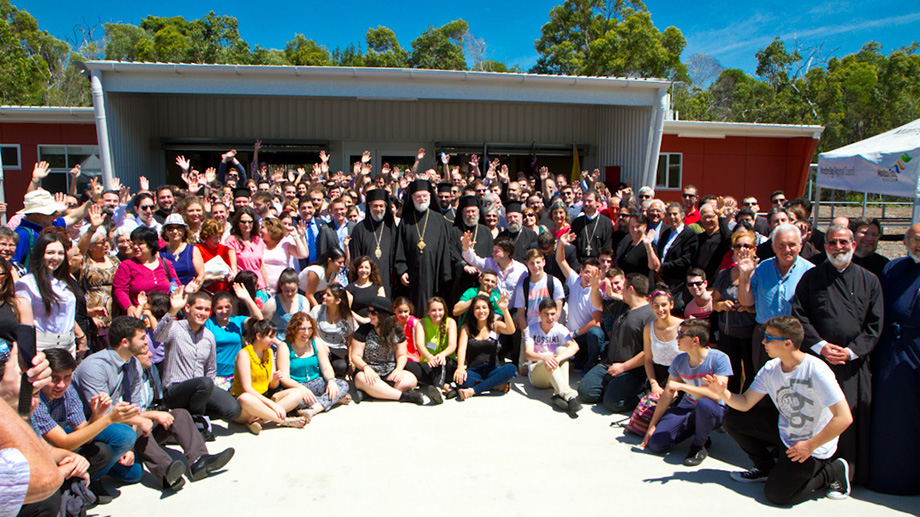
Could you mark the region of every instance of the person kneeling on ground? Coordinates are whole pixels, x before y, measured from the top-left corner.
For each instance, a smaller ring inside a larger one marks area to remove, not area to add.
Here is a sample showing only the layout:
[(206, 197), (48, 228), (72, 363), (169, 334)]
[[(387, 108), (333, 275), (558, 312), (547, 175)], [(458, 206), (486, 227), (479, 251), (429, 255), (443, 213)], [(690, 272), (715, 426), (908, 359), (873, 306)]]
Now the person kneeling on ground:
[[(854, 421), (849, 406), (829, 366), (819, 359), (800, 350), (804, 332), (801, 322), (791, 315), (770, 318), (765, 324), (764, 347), (771, 359), (757, 374), (748, 390), (740, 395), (726, 391), (726, 382), (713, 376), (704, 378), (709, 388), (732, 408), (725, 418), (725, 429), (754, 462), (754, 468), (745, 472), (733, 472), (731, 477), (740, 483), (765, 482), (764, 495), (776, 505), (796, 504), (814, 491), (826, 488), (826, 497), (836, 500), (845, 499), (850, 494), (849, 466), (843, 458), (834, 459), (839, 435)], [(774, 411), (764, 411), (757, 403), (768, 394), (779, 411), (778, 423)], [(769, 450), (778, 446), (781, 450), (777, 461)]]
[[(655, 453), (665, 453), (674, 445), (692, 436), (691, 447), (683, 463), (686, 466), (698, 466), (708, 455), (708, 447), (712, 444), (708, 434), (721, 425), (725, 410), (724, 403), (701, 382), (706, 375), (714, 376), (718, 381), (726, 383), (732, 372), (728, 356), (720, 351), (708, 348), (709, 325), (706, 320), (690, 319), (682, 322), (677, 334), (678, 348), (681, 352), (671, 363), (667, 388), (662, 392), (641, 446)], [(670, 407), (674, 396), (681, 391), (685, 394), (677, 406)]]
[(369, 323), (360, 326), (352, 336), (350, 357), (355, 369), (356, 402), (360, 403), (366, 394), (378, 399), (411, 402), (421, 405), (425, 402), (420, 391), (415, 389), (418, 381), (412, 373), (405, 370), (407, 358), (407, 348), (405, 335), (394, 315), (391, 304), (385, 297), (373, 297), (368, 309)]
[(283, 389), (279, 384), (283, 375), (276, 367), (271, 347), (276, 335), (275, 325), (269, 320), (259, 320), (252, 323), (247, 330), (246, 337), (247, 345), (237, 355), (235, 371), (231, 394), (237, 398), (241, 407), (241, 414), (236, 421), (246, 426), (254, 434), (259, 435), (262, 422), (272, 422), (285, 427), (303, 428), (308, 421), (303, 417), (287, 417), (287, 413), (298, 407), (305, 398), (305, 392), (300, 388)]
[(277, 346), (278, 368), (282, 375), (280, 381), (283, 386), (303, 390), (303, 399), (298, 408), (299, 415), (310, 421), (316, 414), (327, 411), (339, 403), (347, 404), (351, 401), (348, 384), (344, 380), (336, 378), (330, 357), (330, 352), (323, 341), (316, 339), (316, 322), (308, 313), (300, 312), (293, 315), (287, 326), (286, 341), (279, 342)]
[(557, 305), (555, 300), (547, 298), (540, 302), (539, 307), (540, 322), (528, 326), (524, 333), (525, 355), (529, 362), (529, 379), (534, 388), (543, 389), (552, 387), (554, 392), (551, 402), (565, 409), (573, 419), (582, 407), (578, 400), (578, 394), (569, 384), (568, 359), (577, 353), (578, 346), (568, 329), (556, 322), (557, 314)]

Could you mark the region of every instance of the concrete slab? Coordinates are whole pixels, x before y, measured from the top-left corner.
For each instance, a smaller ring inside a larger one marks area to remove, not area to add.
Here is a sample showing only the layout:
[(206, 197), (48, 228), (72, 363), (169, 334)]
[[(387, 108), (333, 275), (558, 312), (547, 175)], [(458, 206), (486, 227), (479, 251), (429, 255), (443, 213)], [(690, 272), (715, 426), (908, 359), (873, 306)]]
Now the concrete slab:
[[(234, 425), (209, 445), (212, 453), (233, 446), (237, 453), (226, 469), (172, 494), (155, 489), (149, 474), (141, 484), (121, 487), (114, 503), (91, 510), (90, 515), (138, 516), (155, 515), (343, 515), (502, 515), (589, 515), (653, 513), (659, 515), (778, 515), (786, 510), (768, 505), (762, 493), (762, 485), (743, 485), (730, 480), (729, 471), (748, 468), (747, 458), (726, 434), (715, 433), (710, 457), (696, 469), (680, 465), (689, 444), (683, 444), (665, 458), (633, 450), (640, 440), (609, 425), (624, 416), (605, 414), (587, 406), (575, 420), (549, 405), (549, 390), (535, 390), (519, 377), (511, 393), (503, 396), (480, 396), (462, 403), (450, 399), (440, 406), (422, 407), (404, 403), (370, 402), (338, 408), (317, 417), (304, 430), (267, 428), (257, 437)], [(838, 516), (920, 515), (920, 498), (887, 496), (857, 489), (848, 501), (815, 498), (796, 506), (796, 511)]]

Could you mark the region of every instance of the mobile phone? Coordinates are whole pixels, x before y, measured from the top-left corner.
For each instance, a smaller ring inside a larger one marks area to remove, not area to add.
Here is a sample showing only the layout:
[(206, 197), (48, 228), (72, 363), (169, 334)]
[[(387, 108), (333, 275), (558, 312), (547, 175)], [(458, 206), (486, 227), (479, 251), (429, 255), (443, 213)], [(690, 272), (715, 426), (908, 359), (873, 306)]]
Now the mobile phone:
[(27, 371), (32, 367), (32, 363), (36, 353), (35, 330), (33, 326), (20, 324), (17, 328), (17, 344), (20, 363), (22, 369), (19, 398), (18, 411), (21, 416), (28, 416), (31, 412), (32, 397), (33, 391), (32, 383), (29, 381)]

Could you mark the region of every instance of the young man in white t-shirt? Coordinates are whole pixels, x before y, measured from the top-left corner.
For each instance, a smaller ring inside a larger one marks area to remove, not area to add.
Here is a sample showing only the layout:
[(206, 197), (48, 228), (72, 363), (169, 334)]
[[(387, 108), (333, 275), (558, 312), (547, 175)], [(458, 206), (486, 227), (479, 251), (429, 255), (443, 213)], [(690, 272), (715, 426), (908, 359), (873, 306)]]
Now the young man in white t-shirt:
[(580, 350), (579, 356), (574, 360), (574, 364), (581, 365), (583, 371), (587, 371), (597, 364), (605, 337), (601, 325), (603, 301), (600, 291), (601, 270), (598, 260), (590, 257), (585, 260), (580, 272), (574, 271), (565, 258), (565, 244), (574, 242), (576, 235), (567, 229), (558, 239), (556, 245), (556, 262), (566, 279), (565, 283), (569, 290), (567, 310), (566, 326), (572, 333), (573, 339), (578, 343)]
[[(525, 257), (529, 274), (522, 277), (515, 290), (512, 300), (511, 307), (516, 310), (515, 321), (517, 328), (525, 329), (530, 325), (540, 322), (539, 304), (544, 299), (554, 299), (557, 310), (557, 315), (562, 313), (562, 307), (565, 296), (563, 285), (556, 277), (545, 273), (545, 259), (539, 250), (533, 249), (528, 251)], [(521, 375), (528, 375), (523, 347), (521, 347), (518, 363)], [(549, 288), (549, 282), (553, 283), (552, 289)], [(525, 282), (528, 284), (525, 295)]]
[(524, 355), (529, 362), (528, 374), (531, 384), (537, 389), (553, 388), (554, 394), (552, 398), (553, 403), (565, 409), (572, 418), (577, 417), (577, 413), (582, 407), (578, 400), (577, 392), (569, 386), (568, 361), (578, 350), (578, 345), (572, 338), (568, 329), (556, 322), (558, 311), (555, 300), (545, 298), (539, 304), (540, 321), (527, 327), (524, 333)]
[[(757, 374), (749, 389), (743, 394), (735, 394), (726, 390), (726, 381), (709, 375), (705, 379), (710, 390), (738, 412), (746, 412), (754, 407), (765, 395), (769, 395), (779, 412), (778, 424), (764, 417), (765, 412), (729, 413), (725, 420), (725, 429), (755, 463), (750, 471), (732, 473), (732, 478), (741, 482), (766, 482), (764, 493), (771, 502), (780, 505), (796, 504), (814, 491), (826, 488), (826, 497), (837, 500), (847, 498), (850, 492), (849, 466), (843, 458), (834, 459), (838, 437), (853, 421), (849, 406), (831, 370), (823, 361), (800, 350), (804, 332), (801, 322), (792, 316), (780, 316), (769, 319), (765, 324), (764, 347), (771, 359)], [(775, 461), (769, 450), (772, 446), (781, 448), (779, 458)]]

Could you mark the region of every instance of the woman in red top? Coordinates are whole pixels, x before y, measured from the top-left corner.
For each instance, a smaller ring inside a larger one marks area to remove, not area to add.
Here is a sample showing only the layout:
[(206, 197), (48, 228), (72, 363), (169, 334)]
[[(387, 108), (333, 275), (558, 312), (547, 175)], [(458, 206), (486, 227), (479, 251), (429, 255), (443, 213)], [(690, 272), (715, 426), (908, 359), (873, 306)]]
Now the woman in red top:
[(205, 272), (203, 288), (212, 293), (223, 291), (230, 291), (230, 282), (238, 273), (236, 252), (227, 246), (220, 243), (223, 235), (222, 225), (216, 219), (207, 219), (201, 225), (199, 236), (200, 242), (196, 245), (203, 259)]

